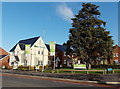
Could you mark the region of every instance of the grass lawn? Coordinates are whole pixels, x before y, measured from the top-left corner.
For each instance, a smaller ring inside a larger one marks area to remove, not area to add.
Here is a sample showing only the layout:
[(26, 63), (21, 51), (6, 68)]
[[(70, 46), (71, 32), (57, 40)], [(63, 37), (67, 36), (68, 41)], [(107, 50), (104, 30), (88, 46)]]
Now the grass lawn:
[[(72, 69), (72, 68), (61, 68), (61, 69), (56, 69), (54, 73), (57, 73), (57, 70), (58, 70), (58, 73), (75, 73), (75, 74), (87, 74), (87, 72), (86, 69)], [(103, 74), (103, 71), (89, 71), (89, 74)], [(93, 68), (91, 70), (107, 70), (105, 68)], [(50, 69), (49, 70), (44, 70), (44, 73), (52, 73), (52, 70)], [(116, 70), (116, 71), (114, 71), (114, 73), (120, 73), (120, 70), (119, 71)], [(113, 73), (113, 71), (108, 71), (108, 72), (106, 72), (108, 75), (109, 73)], [(38, 72), (42, 72), (39, 69)], [(82, 70), (82, 71), (79, 71), (79, 70)], [(76, 70), (75, 72), (74, 70)], [(77, 70), (78, 70), (78, 71)], [(85, 71), (84, 70), (85, 70)]]
[[(75, 74), (86, 74), (87, 72), (86, 71), (75, 71), (75, 72), (73, 72), (73, 70), (76, 70), (76, 69), (71, 69), (71, 68), (56, 69), (59, 71), (59, 73), (75, 73)], [(102, 71), (89, 71), (89, 74), (103, 74), (103, 72)], [(107, 70), (105, 68), (93, 68), (91, 70)], [(108, 71), (107, 73), (113, 73), (113, 71)], [(120, 73), (120, 71), (115, 71), (114, 73)], [(79, 70), (85, 70), (85, 69), (79, 69)], [(56, 73), (56, 71), (55, 72)], [(78, 70), (78, 69), (77, 69)], [(66, 70), (66, 71), (65, 71)]]

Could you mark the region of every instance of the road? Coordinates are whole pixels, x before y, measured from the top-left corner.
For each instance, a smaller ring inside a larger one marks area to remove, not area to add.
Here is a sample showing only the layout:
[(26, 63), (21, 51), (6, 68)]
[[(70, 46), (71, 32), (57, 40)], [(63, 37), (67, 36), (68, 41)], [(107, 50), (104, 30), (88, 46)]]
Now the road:
[[(29, 76), (18, 75), (10, 74), (5, 74), (1, 75), (2, 77), (2, 87), (75, 87), (73, 88), (78, 87), (101, 87), (101, 89), (103, 89), (104, 86), (101, 85), (85, 83), (70, 82), (64, 81), (56, 80), (48, 78), (44, 78)], [(107, 86), (105, 86), (105, 87), (109, 87)], [(113, 89), (112, 87), (111, 89)]]

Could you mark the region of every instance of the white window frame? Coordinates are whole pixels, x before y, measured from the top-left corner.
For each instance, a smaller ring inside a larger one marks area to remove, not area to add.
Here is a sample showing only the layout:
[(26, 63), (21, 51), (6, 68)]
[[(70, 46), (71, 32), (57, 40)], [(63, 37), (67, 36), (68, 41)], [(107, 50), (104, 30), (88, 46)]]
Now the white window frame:
[(64, 64), (67, 64), (67, 60), (64, 60)]

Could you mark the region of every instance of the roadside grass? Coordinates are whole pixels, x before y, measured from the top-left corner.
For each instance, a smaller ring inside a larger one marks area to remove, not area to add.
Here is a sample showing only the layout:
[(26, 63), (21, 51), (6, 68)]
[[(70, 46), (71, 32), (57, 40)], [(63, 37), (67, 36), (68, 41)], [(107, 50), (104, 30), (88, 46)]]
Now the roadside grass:
[(104, 68), (91, 68), (93, 69), (89, 69), (92, 70), (107, 70)]
[[(72, 70), (76, 70), (76, 69), (66, 68), (60, 68), (62, 69), (57, 69), (59, 72), (58, 73), (69, 73), (82, 74), (87, 74), (87, 71), (74, 71)], [(103, 74), (103, 72), (99, 71), (89, 71), (89, 74)], [(93, 68), (90, 70), (106, 70), (108, 69), (102, 68)], [(52, 71), (51, 70), (47, 71), (49, 70), (43, 72), (52, 73)], [(113, 71), (108, 71), (105, 73), (110, 74), (108, 73), (113, 73)], [(120, 73), (120, 71), (116, 71), (118, 70), (114, 71), (114, 73)], [(77, 69), (78, 70), (86, 70), (84, 69)], [(55, 69), (55, 72), (53, 73), (57, 73), (57, 72)], [(66, 70), (66, 71), (65, 72), (65, 70)]]
[(52, 70), (46, 70), (43, 72), (48, 73), (52, 73)]
[[(87, 74), (87, 72), (85, 71), (74, 71), (76, 72), (68, 71), (59, 71), (59, 73), (68, 73), (81, 74)], [(103, 72), (100, 72), (90, 71), (89, 74), (103, 74)]]
[[(70, 74), (87, 74), (87, 71), (74, 71), (74, 72), (72, 71), (76, 69), (67, 68), (63, 69), (62, 68), (60, 69), (55, 70), (54, 73), (57, 73), (57, 72), (57, 70), (60, 71), (58, 73), (63, 73)], [(99, 71), (89, 71), (89, 74), (103, 74), (103, 72)], [(107, 69), (99, 68), (93, 68), (90, 70), (105, 70)], [(44, 73), (52, 73), (52, 70), (44, 70)], [(107, 71), (106, 73), (108, 74), (113, 73), (113, 71)], [(118, 70), (114, 71), (115, 74), (116, 73), (120, 73), (120, 71), (116, 71)], [(41, 72), (40, 69), (39, 71), (35, 71), (37, 72)], [(86, 69), (81, 69), (84, 70)], [(80, 68), (79, 70), (81, 70)], [(77, 68), (77, 70), (78, 70), (78, 69)], [(66, 70), (68, 71), (65, 71)]]
[(120, 71), (115, 71), (115, 73), (120, 73)]
[[(75, 74), (87, 74), (87, 72), (85, 71), (79, 71), (75, 72)], [(103, 72), (98, 72), (90, 71), (89, 74), (103, 74)]]
[[(73, 73), (73, 74), (87, 74), (87, 72), (86, 69), (72, 69), (72, 68), (60, 68), (60, 69), (57, 69), (54, 71), (54, 73), (69, 73), (72, 74)], [(89, 71), (89, 74), (103, 74), (103, 72), (102, 71)], [(44, 70), (44, 73), (53, 73), (53, 71), (51, 69), (48, 70), (48, 69), (46, 69)], [(93, 68), (89, 70), (107, 70), (106, 68)], [(120, 73), (120, 70), (118, 69), (115, 70), (114, 73)], [(23, 68), (18, 70), (18, 71), (22, 70), (21, 71), (28, 71), (25, 69)], [(109, 73), (113, 73), (113, 71), (106, 71), (107, 74), (109, 74)], [(41, 70), (37, 70), (37, 71), (36, 70), (32, 70), (37, 72), (41, 72)], [(83, 71), (74, 71), (74, 70), (83, 70)], [(59, 71), (57, 72), (57, 70)], [(85, 70), (85, 71), (84, 70)]]

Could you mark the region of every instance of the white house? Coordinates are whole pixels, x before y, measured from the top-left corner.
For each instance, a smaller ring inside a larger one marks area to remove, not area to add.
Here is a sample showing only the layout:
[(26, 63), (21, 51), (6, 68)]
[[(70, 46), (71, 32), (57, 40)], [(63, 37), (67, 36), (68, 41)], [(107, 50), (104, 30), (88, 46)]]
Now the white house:
[[(29, 38), (30, 39), (20, 40), (10, 51), (10, 58), (9, 65), (12, 66), (21, 66), (19, 65), (25, 66), (29, 66), (33, 67), (37, 65), (42, 66), (44, 63), (44, 66), (48, 64), (49, 63), (48, 56), (48, 50), (44, 42), (40, 36), (39, 37)], [(29, 52), (30, 53), (26, 54), (26, 46), (24, 45), (30, 45)]]

